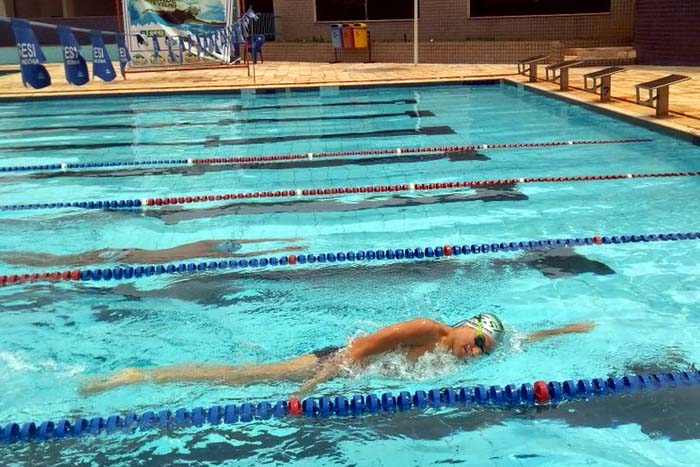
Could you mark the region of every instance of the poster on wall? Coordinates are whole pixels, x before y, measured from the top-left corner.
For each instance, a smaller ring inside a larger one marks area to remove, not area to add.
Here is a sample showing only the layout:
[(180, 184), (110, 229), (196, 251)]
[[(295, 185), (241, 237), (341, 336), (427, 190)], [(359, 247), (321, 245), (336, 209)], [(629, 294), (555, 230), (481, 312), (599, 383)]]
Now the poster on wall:
[[(167, 65), (174, 61), (178, 63), (182, 53), (182, 62), (189, 63), (201, 60), (195, 49), (196, 45), (192, 43), (193, 47), (182, 50), (180, 38), (192, 38), (209, 35), (229, 25), (239, 17), (238, 0), (123, 0), (124, 24), (126, 34), (138, 34), (144, 37), (146, 41), (140, 41), (132, 35), (128, 43), (132, 58), (132, 66), (137, 67)], [(158, 44), (154, 45), (153, 36), (162, 37)], [(175, 47), (176, 54), (168, 53), (169, 48)]]

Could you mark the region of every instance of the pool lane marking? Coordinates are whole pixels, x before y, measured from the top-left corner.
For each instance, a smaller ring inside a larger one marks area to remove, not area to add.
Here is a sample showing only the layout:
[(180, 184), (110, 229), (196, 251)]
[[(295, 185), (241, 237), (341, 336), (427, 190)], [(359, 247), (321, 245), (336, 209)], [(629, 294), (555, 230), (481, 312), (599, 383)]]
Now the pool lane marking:
[(275, 123), (315, 122), (357, 120), (367, 120), (400, 117), (416, 118), (435, 117), (434, 112), (423, 110), (421, 111), (410, 111), (390, 113), (334, 116), (323, 116), (276, 118), (232, 119), (222, 119), (217, 121), (201, 122), (185, 122), (142, 124), (137, 125), (131, 124), (115, 124), (93, 125), (24, 128), (0, 130), (0, 135), (30, 134), (45, 133), (53, 134), (58, 133), (99, 131), (108, 130), (133, 130), (167, 128), (184, 127), (205, 127), (228, 126), (243, 124)]
[(85, 281), (144, 279), (155, 275), (174, 274), (188, 274), (217, 271), (233, 271), (264, 268), (274, 268), (310, 264), (329, 264), (349, 262), (362, 262), (437, 259), (472, 254), (523, 251), (592, 245), (604, 245), (628, 243), (684, 241), (700, 239), (700, 232), (688, 232), (686, 233), (672, 233), (590, 237), (511, 242), (455, 245), (396, 249), (356, 251), (298, 255), (291, 254), (279, 257), (267, 257), (246, 259), (212, 258), (208, 261), (197, 263), (162, 264), (154, 265), (70, 270), (54, 272), (16, 274), (0, 276), (0, 287), (35, 282)]
[(213, 202), (273, 198), (321, 197), (347, 195), (383, 193), (398, 193), (487, 188), (503, 186), (513, 186), (518, 184), (541, 183), (587, 182), (649, 178), (671, 178), (700, 176), (700, 172), (676, 173), (627, 174), (557, 177), (542, 177), (494, 180), (427, 183), (411, 183), (407, 184), (362, 186), (333, 188), (289, 189), (283, 190), (200, 195), (185, 195), (153, 198), (70, 202), (41, 203), (0, 206), (0, 210), (10, 211), (41, 209), (66, 209), (70, 208), (89, 209), (140, 209)]
[(182, 427), (258, 422), (264, 424), (266, 420), (299, 417), (314, 419), (314, 425), (329, 417), (340, 418), (368, 416), (398, 412), (434, 410), (447, 407), (468, 408), (480, 406), (492, 409), (520, 408), (545, 406), (555, 409), (562, 403), (579, 401), (588, 403), (600, 397), (628, 397), (634, 394), (683, 389), (697, 390), (700, 385), (700, 374), (696, 371), (680, 371), (669, 373), (616, 376), (560, 381), (548, 381), (539, 380), (518, 385), (513, 384), (488, 386), (481, 385), (398, 392), (397, 396), (390, 392), (314, 398), (281, 400), (275, 402), (261, 401), (255, 404), (247, 402), (239, 404), (217, 405), (206, 408), (199, 406), (191, 409), (183, 408), (172, 411), (168, 409), (153, 409), (138, 415), (129, 410), (109, 417), (77, 418), (74, 422), (64, 419), (53, 421), (17, 423), (11, 422), (0, 427), (0, 444), (6, 444), (69, 440), (83, 436), (114, 435), (131, 432)]
[(268, 110), (283, 110), (289, 108), (312, 108), (327, 107), (350, 106), (363, 106), (380, 105), (403, 104), (409, 105), (419, 103), (414, 99), (394, 99), (396, 100), (372, 101), (363, 102), (359, 101), (344, 102), (321, 104), (317, 103), (303, 104), (279, 105), (250, 106), (234, 105), (226, 106), (189, 108), (164, 108), (160, 107), (134, 110), (133, 109), (113, 110), (109, 111), (97, 110), (90, 112), (76, 112), (56, 114), (42, 114), (0, 115), (3, 120), (13, 119), (44, 118), (72, 116), (91, 116), (98, 111), (100, 116), (105, 115), (132, 115), (161, 113), (175, 113), (180, 112), (184, 113), (197, 112), (234, 112)]
[(16, 153), (40, 151), (69, 150), (87, 150), (126, 147), (173, 147), (192, 146), (213, 147), (279, 143), (308, 140), (346, 139), (375, 138), (426, 135), (431, 136), (456, 134), (450, 126), (443, 125), (441, 126), (425, 126), (418, 128), (409, 128), (389, 130), (380, 130), (360, 132), (316, 134), (296, 134), (264, 137), (257, 137), (234, 139), (222, 139), (221, 135), (207, 135), (203, 141), (179, 141), (145, 142), (124, 141), (120, 142), (100, 142), (80, 144), (56, 144), (32, 146), (13, 146), (0, 148), (0, 152), (9, 153)]
[(651, 143), (654, 139), (642, 138), (635, 139), (558, 141), (550, 142), (528, 143), (485, 144), (460, 146), (440, 146), (420, 148), (399, 148), (372, 150), (330, 152), (277, 155), (204, 158), (195, 158), (168, 160), (160, 160), (83, 163), (63, 163), (39, 165), (0, 167), (0, 172), (51, 171), (63, 171), (79, 169), (127, 167), (142, 166), (213, 165), (231, 164), (272, 163), (303, 159), (311, 160), (329, 158), (370, 156), (381, 155), (401, 155), (435, 153), (448, 153), (483, 150), (518, 149), (567, 146)]

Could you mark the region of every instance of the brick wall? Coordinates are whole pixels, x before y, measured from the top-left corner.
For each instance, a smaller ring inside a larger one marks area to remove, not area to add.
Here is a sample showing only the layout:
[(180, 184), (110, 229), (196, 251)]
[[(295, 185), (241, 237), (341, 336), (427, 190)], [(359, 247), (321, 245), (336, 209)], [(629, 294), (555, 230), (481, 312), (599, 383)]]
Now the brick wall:
[[(595, 47), (607, 44), (600, 41), (582, 40), (580, 41), (513, 41), (423, 42), (419, 44), (419, 58), (421, 63), (466, 63), (483, 64), (514, 63), (525, 57), (537, 55), (551, 55), (553, 61), (563, 60), (565, 50), (575, 47)], [(263, 48), (264, 60), (269, 61), (287, 61), (330, 62), (335, 59), (334, 50), (329, 43), (267, 42)], [(372, 57), (374, 62), (395, 63), (413, 63), (413, 43), (373, 42)], [(339, 49), (337, 59), (344, 62), (363, 62), (368, 60), (368, 49)], [(586, 61), (588, 65), (621, 65), (634, 63), (634, 59), (618, 58), (619, 59), (595, 60)]]
[[(421, 0), (420, 40), (451, 41), (480, 40), (603, 40), (612, 45), (624, 45), (632, 43), (634, 26), (634, 0), (612, 0), (610, 14), (575, 15), (504, 18), (468, 18), (468, 0)], [(314, 0), (273, 0), (278, 39), (290, 41), (311, 40), (329, 41), (329, 23), (315, 23), (314, 18)], [(383, 21), (368, 23), (374, 40), (399, 42), (412, 39), (412, 21)], [(698, 0), (684, 0), (689, 3)]]
[[(45, 23), (66, 25), (74, 27), (107, 31), (118, 31), (118, 22), (116, 17), (93, 17), (71, 18), (32, 18), (32, 20)], [(36, 27), (32, 27), (41, 46), (59, 44), (57, 31), (51, 29)], [(0, 22), (0, 47), (16, 46), (15, 39), (10, 23)], [(76, 32), (75, 35), (80, 44), (90, 44), (89, 33)], [(114, 36), (104, 36), (105, 43), (114, 43)]]
[(635, 44), (638, 55), (638, 63), (643, 64), (670, 65), (700, 65), (700, 0), (636, 0), (635, 13), (636, 17), (635, 32)]

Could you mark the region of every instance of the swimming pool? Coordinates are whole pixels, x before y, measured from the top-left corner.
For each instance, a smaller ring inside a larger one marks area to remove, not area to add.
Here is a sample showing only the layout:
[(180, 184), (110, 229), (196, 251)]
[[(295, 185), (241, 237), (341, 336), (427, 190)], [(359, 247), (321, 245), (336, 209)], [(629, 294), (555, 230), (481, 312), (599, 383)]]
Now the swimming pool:
[[(485, 310), (502, 316), (510, 337), (496, 354), (464, 366), (445, 356), (431, 356), (410, 367), (389, 356), (361, 373), (324, 384), (316, 394), (347, 394), (575, 378), (690, 369), (700, 353), (696, 338), (700, 241), (580, 246), (541, 254), (509, 252), (413, 262), (359, 262), (153, 276), (135, 280), (21, 284), (0, 288), (0, 346), (0, 426), (10, 422), (283, 399), (297, 388), (285, 382), (236, 388), (201, 385), (134, 386), (86, 398), (76, 392), (86, 378), (130, 367), (149, 367), (189, 362), (244, 364), (285, 360), (398, 322), (422, 316), (451, 323)], [(389, 150), (394, 154), (298, 160), (262, 165), (198, 165), (79, 168), (68, 171), (4, 172), (0, 178), (0, 205), (169, 197), (267, 191), (592, 175), (698, 172), (698, 147), (635, 125), (501, 83), (479, 85), (410, 87), (158, 97), (83, 99), (2, 104), (2, 167), (60, 164)], [(695, 206), (699, 177), (659, 177), (577, 182), (514, 183), (443, 190), (338, 194), (318, 197), (254, 198), (133, 210), (19, 209), (0, 211), (0, 251), (74, 254), (106, 248), (162, 249), (206, 239), (278, 239), (264, 244), (245, 244), (242, 253), (297, 246), (296, 254), (494, 243), (528, 240), (698, 231)], [(300, 465), (403, 465), (475, 462), (479, 465), (564, 464), (639, 465), (692, 463), (698, 452), (697, 389), (567, 404), (555, 409), (457, 409), (387, 414), (358, 419), (294, 420), (143, 432), (0, 448), (2, 463), (173, 464), (177, 462), (249, 464), (290, 462)], [(395, 148), (625, 140), (638, 142), (562, 145), (396, 155)], [(595, 321), (599, 326), (590, 334), (564, 337), (525, 347), (521, 342), (526, 333), (579, 321)], [(75, 269), (2, 264), (0, 275)]]

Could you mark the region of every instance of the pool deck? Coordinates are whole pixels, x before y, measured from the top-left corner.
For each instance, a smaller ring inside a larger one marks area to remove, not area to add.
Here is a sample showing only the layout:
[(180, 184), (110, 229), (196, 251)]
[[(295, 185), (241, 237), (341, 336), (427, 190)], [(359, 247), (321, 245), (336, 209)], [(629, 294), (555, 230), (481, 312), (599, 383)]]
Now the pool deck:
[[(612, 76), (612, 102), (600, 104), (598, 96), (583, 91), (583, 74), (603, 67), (570, 68), (570, 91), (561, 93), (558, 84), (542, 81), (527, 84), (527, 77), (515, 74), (516, 65), (490, 65), (424, 64), (416, 66), (409, 64), (377, 63), (370, 64), (350, 63), (330, 64), (324, 63), (269, 62), (255, 67), (255, 80), (248, 76), (245, 68), (232, 68), (168, 71), (157, 73), (127, 73), (127, 80), (118, 79), (111, 83), (93, 81), (81, 89), (65, 83), (62, 64), (46, 64), (54, 83), (49, 88), (39, 91), (23, 88), (18, 74), (0, 74), (0, 99), (24, 99), (73, 96), (128, 95), (182, 92), (224, 91), (233, 89), (300, 88), (312, 86), (345, 86), (393, 84), (430, 83), (492, 79), (504, 79), (563, 98), (680, 132), (700, 143), (700, 67), (684, 67), (628, 66), (628, 71)], [(670, 93), (670, 115), (666, 118), (655, 118), (655, 110), (635, 103), (635, 85), (673, 73), (691, 76), (691, 80), (672, 86)], [(18, 66), (1, 66), (0, 71), (18, 70)], [(544, 70), (541, 66), (540, 77), (544, 78)]]

